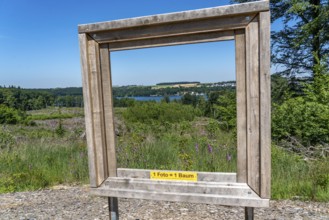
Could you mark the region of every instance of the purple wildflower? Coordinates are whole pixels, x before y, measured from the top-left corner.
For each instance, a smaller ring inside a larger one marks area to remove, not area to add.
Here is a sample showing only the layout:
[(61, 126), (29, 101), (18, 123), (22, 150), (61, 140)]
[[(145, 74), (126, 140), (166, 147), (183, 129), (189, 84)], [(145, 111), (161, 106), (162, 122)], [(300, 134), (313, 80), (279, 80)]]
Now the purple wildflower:
[(199, 148), (197, 143), (196, 142), (195, 147), (196, 152), (199, 152)]
[(211, 145), (209, 143), (208, 146), (208, 152), (211, 153), (213, 152), (213, 149)]
[(229, 153), (226, 154), (226, 159), (228, 162), (231, 161), (232, 157), (233, 156)]

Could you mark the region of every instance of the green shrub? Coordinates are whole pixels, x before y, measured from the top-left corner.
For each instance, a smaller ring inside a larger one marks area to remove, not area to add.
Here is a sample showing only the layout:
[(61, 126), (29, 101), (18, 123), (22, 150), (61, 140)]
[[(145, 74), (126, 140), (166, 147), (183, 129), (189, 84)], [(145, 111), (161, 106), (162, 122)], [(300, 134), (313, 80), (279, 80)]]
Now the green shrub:
[(132, 98), (114, 98), (114, 107), (131, 107), (135, 105), (137, 101)]
[(236, 96), (235, 92), (228, 92), (218, 96), (217, 102), (214, 106), (214, 117), (219, 121), (221, 129), (228, 131), (236, 128)]
[(307, 146), (322, 142), (327, 143), (329, 142), (329, 105), (322, 104), (317, 102), (306, 101), (303, 97), (296, 97), (298, 98), (293, 98), (286, 101), (281, 105), (279, 106), (274, 105), (274, 110), (272, 116), (272, 134), (274, 139), (277, 140), (285, 139), (291, 137), (297, 138), (301, 143)]
[(5, 106), (6, 105), (0, 105), (0, 124), (16, 124), (22, 122), (26, 117), (25, 113), (22, 112), (13, 108)]
[(236, 126), (236, 95), (235, 91), (225, 90), (224, 91), (216, 92), (212, 92), (208, 94), (208, 99), (206, 105), (204, 105), (204, 115), (208, 117), (216, 119), (219, 123), (220, 128), (225, 131), (228, 131), (235, 130)]
[(59, 122), (57, 128), (56, 127), (55, 132), (59, 137), (63, 137), (66, 131), (64, 127), (63, 128), (62, 120), (59, 120)]
[(219, 131), (220, 127), (220, 125), (218, 121), (213, 119), (210, 119), (207, 125), (206, 124), (206, 129), (210, 138), (214, 138)]

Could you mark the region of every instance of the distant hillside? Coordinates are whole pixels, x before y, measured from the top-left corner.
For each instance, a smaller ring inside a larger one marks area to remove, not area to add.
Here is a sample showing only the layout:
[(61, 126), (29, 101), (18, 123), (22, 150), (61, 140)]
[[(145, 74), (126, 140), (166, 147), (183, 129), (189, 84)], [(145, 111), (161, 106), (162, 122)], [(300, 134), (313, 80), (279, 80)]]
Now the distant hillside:
[(170, 85), (185, 84), (200, 84), (200, 82), (196, 81), (188, 82), (190, 81), (182, 81), (180, 82), (166, 82), (155, 84), (158, 86)]

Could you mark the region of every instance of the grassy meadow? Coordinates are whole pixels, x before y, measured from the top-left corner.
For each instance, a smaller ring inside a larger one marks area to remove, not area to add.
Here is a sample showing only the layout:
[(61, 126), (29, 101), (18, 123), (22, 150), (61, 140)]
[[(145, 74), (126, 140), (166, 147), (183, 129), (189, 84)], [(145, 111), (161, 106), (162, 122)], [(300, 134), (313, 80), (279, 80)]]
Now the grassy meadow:
[[(118, 167), (134, 168), (181, 170), (236, 172), (236, 143), (235, 132), (221, 130), (218, 121), (201, 115), (194, 107), (176, 103), (152, 103), (128, 108), (115, 108), (116, 144)], [(88, 163), (86, 143), (84, 133), (83, 108), (48, 108), (40, 110), (27, 112), (34, 123), (27, 125), (0, 125), (0, 193), (30, 190), (34, 190), (60, 184), (88, 184)], [(272, 199), (294, 199), (324, 201), (329, 201), (328, 178), (329, 161), (325, 160), (307, 160), (280, 147), (272, 145)]]

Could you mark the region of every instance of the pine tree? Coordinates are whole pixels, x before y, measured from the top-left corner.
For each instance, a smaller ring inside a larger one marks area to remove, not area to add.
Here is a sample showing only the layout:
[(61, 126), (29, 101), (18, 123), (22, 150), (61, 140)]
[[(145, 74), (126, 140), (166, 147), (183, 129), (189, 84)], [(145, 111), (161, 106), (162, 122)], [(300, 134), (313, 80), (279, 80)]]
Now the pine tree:
[[(329, 0), (270, 0), (271, 14), (271, 22), (278, 20), (283, 22), (283, 28), (278, 31), (272, 31), (271, 42), (272, 40), (272, 64), (277, 66), (277, 73), (282, 75), (287, 76), (291, 79), (308, 76), (313, 78), (316, 72), (316, 66), (322, 63), (326, 63), (326, 68), (328, 68), (329, 58), (328, 54), (329, 50)], [(250, 2), (250, 0), (231, 0), (235, 3)]]

